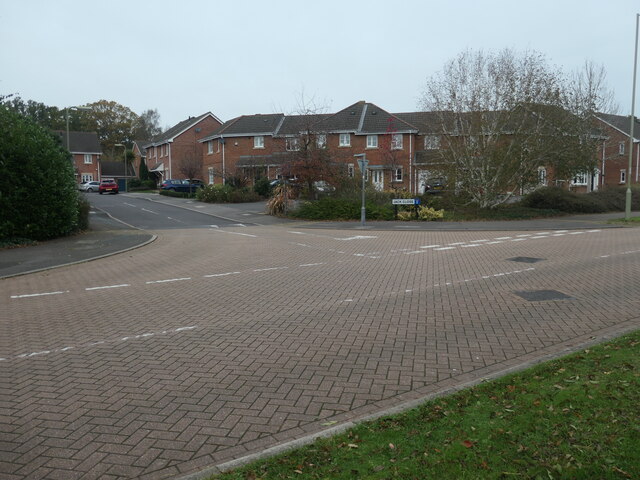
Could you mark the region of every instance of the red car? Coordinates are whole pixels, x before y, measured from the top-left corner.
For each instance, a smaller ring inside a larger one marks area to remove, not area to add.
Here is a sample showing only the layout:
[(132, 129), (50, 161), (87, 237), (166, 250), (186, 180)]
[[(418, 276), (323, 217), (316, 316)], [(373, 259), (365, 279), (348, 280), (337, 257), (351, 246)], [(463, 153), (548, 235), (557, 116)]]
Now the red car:
[(100, 182), (99, 189), (99, 194), (107, 193), (111, 193), (118, 194), (119, 190), (118, 184), (112, 179), (104, 179)]

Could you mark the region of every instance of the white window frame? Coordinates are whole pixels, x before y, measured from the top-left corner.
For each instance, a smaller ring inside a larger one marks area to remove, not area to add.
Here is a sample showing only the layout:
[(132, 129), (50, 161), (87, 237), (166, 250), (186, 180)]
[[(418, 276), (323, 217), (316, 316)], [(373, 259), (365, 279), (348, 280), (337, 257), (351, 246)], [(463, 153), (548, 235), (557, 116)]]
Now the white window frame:
[(401, 134), (392, 134), (391, 141), (391, 149), (394, 150), (402, 150), (403, 148), (403, 135)]
[(84, 154), (84, 164), (91, 164), (93, 163), (92, 154)]
[(339, 135), (339, 146), (342, 147), (350, 147), (351, 145), (350, 138), (350, 134), (348, 133), (342, 133), (340, 134)]
[(403, 180), (403, 168), (401, 167), (397, 167), (392, 170), (392, 182), (402, 182)]
[(621, 169), (620, 172), (620, 184), (626, 184), (626, 169)]
[(588, 174), (585, 172), (581, 172), (583, 173), (579, 173), (575, 174), (572, 180), (572, 185), (581, 186), (587, 185), (588, 178)]
[(355, 174), (355, 167), (353, 163), (349, 163), (348, 165), (347, 163), (347, 169), (348, 177), (350, 178), (354, 178)]
[(287, 151), (299, 151), (300, 149), (300, 139), (296, 137), (290, 137), (285, 139), (286, 146), (285, 144), (286, 150)]
[(547, 186), (548, 182), (547, 177), (547, 171), (546, 167), (538, 167), (538, 181), (540, 185)]
[(427, 150), (435, 150), (440, 149), (440, 137), (436, 135), (428, 135), (424, 137), (424, 149)]
[(254, 149), (261, 149), (265, 148), (264, 145), (264, 136), (255, 136), (253, 137), (254, 143)]
[(316, 144), (317, 148), (326, 148), (327, 144), (327, 139), (326, 134), (318, 134), (316, 138)]
[(214, 184), (215, 176), (213, 167), (208, 167), (208, 177), (209, 183), (210, 185)]
[(626, 142), (619, 142), (619, 155), (624, 155), (625, 153), (625, 146)]
[(367, 135), (366, 140), (366, 148), (372, 149), (377, 148), (378, 148), (378, 135)]
[(83, 173), (81, 176), (81, 183), (85, 183), (88, 182), (93, 181), (93, 174), (89, 173)]
[(213, 154), (213, 141), (211, 140), (210, 139), (207, 143), (207, 154)]

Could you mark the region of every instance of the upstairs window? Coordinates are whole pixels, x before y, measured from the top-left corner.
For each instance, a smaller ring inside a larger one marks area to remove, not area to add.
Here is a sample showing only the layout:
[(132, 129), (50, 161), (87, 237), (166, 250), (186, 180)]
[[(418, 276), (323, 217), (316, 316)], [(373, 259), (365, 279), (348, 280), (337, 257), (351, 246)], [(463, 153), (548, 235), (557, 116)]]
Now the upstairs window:
[(255, 149), (264, 148), (264, 136), (255, 136), (254, 139), (254, 147)]
[(366, 147), (369, 148), (378, 148), (378, 136), (376, 135), (367, 135), (366, 143)]
[(395, 182), (402, 182), (403, 180), (403, 171), (402, 167), (397, 167), (399, 168), (395, 168), (392, 172), (392, 181)]
[(324, 134), (318, 134), (316, 138), (316, 142), (317, 148), (325, 148), (326, 146), (326, 135)]
[(427, 150), (436, 150), (440, 148), (440, 137), (435, 135), (429, 135), (424, 137), (424, 149)]
[(625, 153), (625, 142), (619, 142), (619, 155), (624, 155)]
[(84, 164), (92, 164), (92, 155), (90, 154), (84, 154)]
[(207, 152), (208, 154), (212, 154), (213, 152), (213, 140), (212, 142), (211, 140), (207, 142)]
[(339, 137), (339, 146), (342, 147), (347, 147), (351, 146), (350, 139), (350, 134), (346, 133), (342, 133)]
[(296, 151), (300, 150), (300, 145), (299, 138), (287, 138), (286, 141), (286, 150), (289, 151)]
[(403, 135), (401, 134), (394, 134), (392, 135), (391, 144), (391, 149), (394, 150), (399, 150), (403, 148)]

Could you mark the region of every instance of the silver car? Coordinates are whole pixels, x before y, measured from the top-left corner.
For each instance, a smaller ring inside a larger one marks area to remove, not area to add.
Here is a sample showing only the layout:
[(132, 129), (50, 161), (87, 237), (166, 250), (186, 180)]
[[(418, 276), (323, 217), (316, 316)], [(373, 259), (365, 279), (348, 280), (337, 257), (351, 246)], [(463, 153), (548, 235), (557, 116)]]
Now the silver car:
[(96, 181), (88, 181), (90, 182), (85, 182), (79, 185), (78, 188), (80, 191), (91, 192), (97, 192), (99, 188), (100, 182)]

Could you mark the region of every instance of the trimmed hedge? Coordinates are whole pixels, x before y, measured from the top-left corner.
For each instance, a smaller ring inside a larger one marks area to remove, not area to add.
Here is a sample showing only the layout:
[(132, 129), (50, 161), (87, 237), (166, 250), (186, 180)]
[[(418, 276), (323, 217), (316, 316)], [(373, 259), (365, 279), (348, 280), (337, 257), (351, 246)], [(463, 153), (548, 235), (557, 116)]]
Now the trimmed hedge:
[[(349, 199), (332, 197), (323, 197), (316, 201), (310, 201), (301, 203), (299, 207), (290, 214), (294, 217), (315, 220), (355, 220), (360, 219), (361, 213), (361, 203)], [(394, 211), (391, 205), (380, 205), (369, 202), (365, 205), (367, 220), (394, 220)]]
[[(623, 211), (625, 207), (625, 200), (626, 188), (609, 188), (585, 194), (578, 194), (556, 187), (546, 187), (537, 190), (524, 197), (521, 203), (522, 206), (539, 209), (553, 209), (568, 213), (602, 213), (610, 211)], [(638, 198), (639, 190), (635, 188), (635, 194), (631, 196), (634, 201), (633, 209), (639, 209), (640, 203)]]
[(78, 230), (82, 207), (79, 202), (74, 175), (74, 171), (69, 152), (62, 147), (60, 140), (47, 130), (39, 126), (29, 119), (0, 106), (0, 238), (25, 238), (35, 240), (42, 240), (67, 235)]
[(196, 197), (199, 201), (210, 203), (239, 203), (256, 202), (262, 200), (261, 196), (253, 190), (247, 187), (235, 188), (232, 186), (227, 184), (225, 185), (208, 185), (203, 188), (198, 190)]

